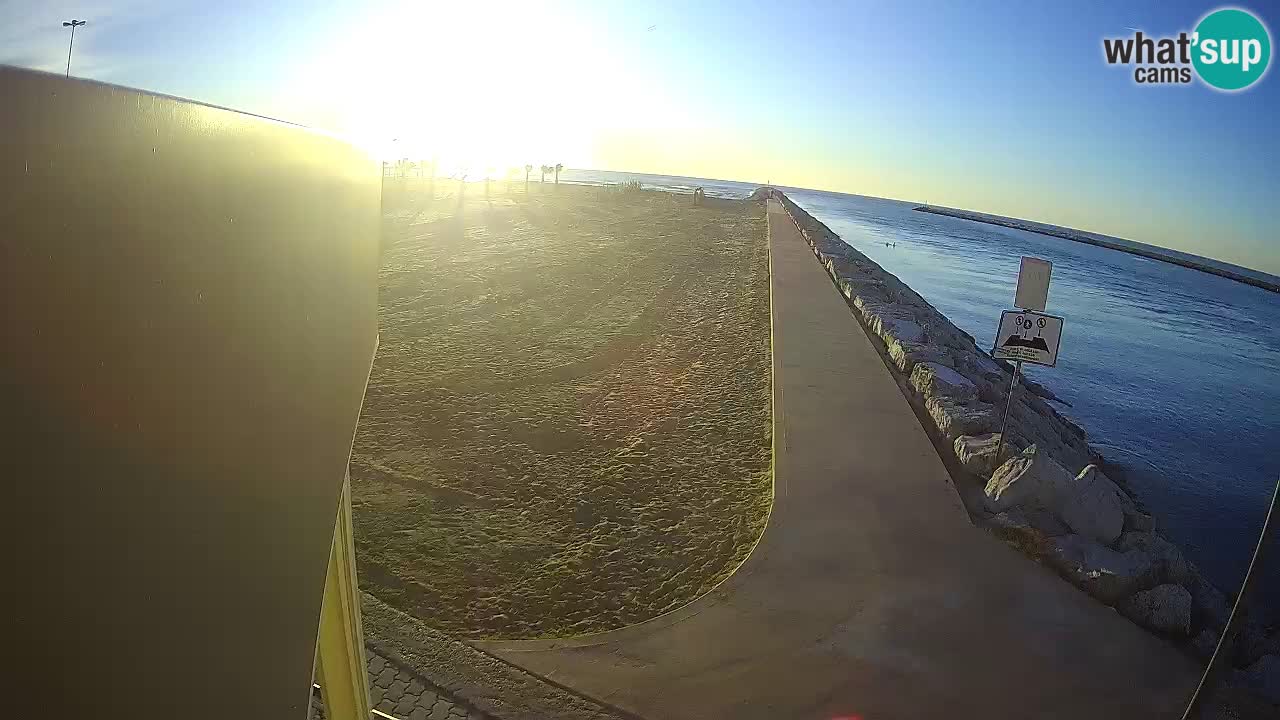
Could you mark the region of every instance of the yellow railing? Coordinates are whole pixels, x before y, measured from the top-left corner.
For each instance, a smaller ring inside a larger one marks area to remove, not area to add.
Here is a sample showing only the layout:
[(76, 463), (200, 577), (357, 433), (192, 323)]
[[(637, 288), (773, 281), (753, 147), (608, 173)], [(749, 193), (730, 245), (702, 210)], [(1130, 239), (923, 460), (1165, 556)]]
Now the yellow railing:
[(360, 613), (360, 602), (355, 564), (351, 514), (349, 473), (344, 481), (336, 520), (325, 588), (317, 644), (316, 677), (321, 689), (327, 717), (331, 720), (366, 720), (372, 716)]

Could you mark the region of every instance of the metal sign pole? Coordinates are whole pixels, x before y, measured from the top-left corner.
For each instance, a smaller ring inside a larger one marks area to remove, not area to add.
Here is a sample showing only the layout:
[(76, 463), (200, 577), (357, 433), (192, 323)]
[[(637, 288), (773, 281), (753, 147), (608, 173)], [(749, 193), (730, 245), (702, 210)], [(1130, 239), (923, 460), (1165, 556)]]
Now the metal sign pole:
[(996, 453), (993, 459), (991, 468), (992, 472), (999, 466), (1000, 457), (1004, 446), (1010, 413), (1014, 395), (1017, 385), (1019, 373), (1022, 365), (1022, 361), (1018, 360), (1015, 365), (1009, 390)]

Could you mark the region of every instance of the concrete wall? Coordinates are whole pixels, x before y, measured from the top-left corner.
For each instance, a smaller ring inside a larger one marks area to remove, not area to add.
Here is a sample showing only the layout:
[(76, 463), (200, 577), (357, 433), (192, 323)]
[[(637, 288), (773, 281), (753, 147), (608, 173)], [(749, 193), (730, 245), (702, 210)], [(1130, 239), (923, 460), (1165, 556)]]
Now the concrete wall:
[(14, 573), (5, 579), (7, 652), (16, 663), (5, 716), (33, 716), (17, 709), (41, 708), (71, 717), (305, 717), (317, 624), (337, 502), (375, 344), (380, 182), (378, 164), (340, 141), (296, 126), (133, 90), (0, 67), (0, 388), (4, 417), (5, 549)]

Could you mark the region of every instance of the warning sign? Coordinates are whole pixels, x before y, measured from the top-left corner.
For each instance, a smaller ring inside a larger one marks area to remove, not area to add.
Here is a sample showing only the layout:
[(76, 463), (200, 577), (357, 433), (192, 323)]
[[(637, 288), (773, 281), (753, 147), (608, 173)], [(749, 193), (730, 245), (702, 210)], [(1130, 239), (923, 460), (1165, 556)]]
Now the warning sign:
[(996, 358), (1050, 366), (1055, 366), (1057, 358), (1064, 318), (1029, 311), (1007, 310), (1002, 312), (992, 356)]

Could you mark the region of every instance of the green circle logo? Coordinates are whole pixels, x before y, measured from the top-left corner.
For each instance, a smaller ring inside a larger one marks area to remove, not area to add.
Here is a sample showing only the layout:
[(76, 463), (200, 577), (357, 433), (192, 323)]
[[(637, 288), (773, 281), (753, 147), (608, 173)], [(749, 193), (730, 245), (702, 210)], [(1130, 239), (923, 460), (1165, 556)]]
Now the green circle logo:
[(1271, 40), (1266, 27), (1251, 13), (1234, 7), (1214, 11), (1202, 19), (1195, 30), (1192, 62), (1200, 78), (1209, 85), (1220, 90), (1233, 91), (1246, 88), (1262, 77), (1268, 67), (1271, 51)]

